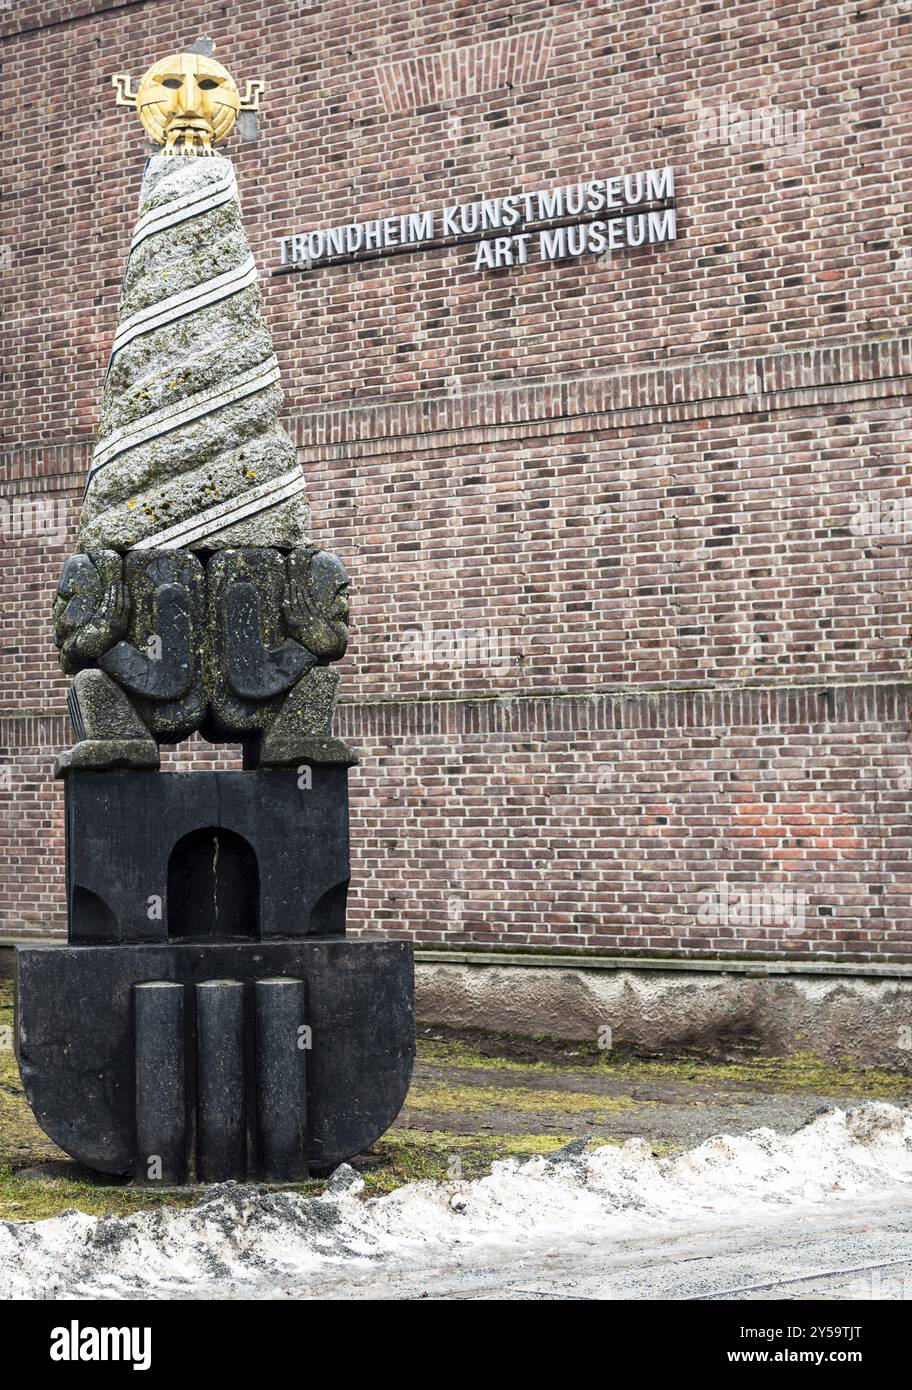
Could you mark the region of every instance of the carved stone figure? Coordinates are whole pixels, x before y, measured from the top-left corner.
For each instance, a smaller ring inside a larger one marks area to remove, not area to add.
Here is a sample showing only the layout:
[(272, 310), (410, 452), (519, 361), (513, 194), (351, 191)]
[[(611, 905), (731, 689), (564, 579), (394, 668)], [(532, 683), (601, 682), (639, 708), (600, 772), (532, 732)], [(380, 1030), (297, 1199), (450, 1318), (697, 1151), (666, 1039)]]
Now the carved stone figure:
[(312, 545), (287, 552), (258, 548), (217, 551), (204, 563), (194, 554), (182, 551), (135, 550), (122, 557), (115, 551), (96, 550), (71, 557), (64, 566), (54, 606), (55, 637), (64, 671), (75, 676), (68, 704), (78, 743), (57, 760), (58, 776), (73, 768), (159, 767), (158, 744), (178, 742), (197, 729), (213, 742), (241, 740), (247, 767), (295, 765), (313, 754), (317, 739), (329, 761), (354, 761), (350, 751), (330, 737), (338, 676), (326, 666), (344, 655), (348, 639), (348, 576), (339, 558)]
[[(135, 91), (123, 75), (114, 79), (121, 101), (132, 95), (147, 133), (165, 149), (146, 166), (74, 555), (65, 562), (54, 602), (54, 633), (63, 670), (73, 678), (68, 703), (76, 741), (56, 762), (66, 790), (68, 945), (17, 948), (16, 1039), (22, 1081), (38, 1121), (60, 1146), (87, 1165), (149, 1185), (250, 1178), (290, 1180), (330, 1167), (369, 1146), (394, 1119), (407, 1090), (415, 1046), (411, 946), (395, 940), (345, 940), (349, 865), (347, 775), (357, 756), (330, 732), (340, 661), (348, 643), (349, 580), (341, 560), (311, 543), (302, 469), (279, 419), (282, 395), (230, 162), (211, 151), (260, 93), (241, 98), (229, 73), (197, 47), (152, 66)], [(159, 747), (197, 732), (213, 742), (240, 741), (244, 771), (160, 772)]]
[[(80, 522), (79, 553), (64, 566), (55, 604), (55, 636), (64, 670), (75, 676), (69, 705), (79, 743), (60, 758), (57, 768), (155, 768), (158, 744), (178, 742), (197, 729), (213, 741), (242, 741), (247, 766), (295, 765), (322, 739), (325, 753), (343, 762), (351, 754), (328, 741), (337, 677), (324, 668), (346, 653), (348, 578), (340, 561), (310, 545), (303, 473), (279, 417), (283, 399), (271, 337), (262, 317), (257, 275), (241, 220), (236, 181), (230, 161), (212, 153), (212, 144), (228, 136), (242, 103), (228, 71), (205, 54), (176, 55), (151, 66), (134, 97), (145, 129), (166, 151), (148, 161), (127, 265)], [(121, 96), (129, 80), (115, 79)]]

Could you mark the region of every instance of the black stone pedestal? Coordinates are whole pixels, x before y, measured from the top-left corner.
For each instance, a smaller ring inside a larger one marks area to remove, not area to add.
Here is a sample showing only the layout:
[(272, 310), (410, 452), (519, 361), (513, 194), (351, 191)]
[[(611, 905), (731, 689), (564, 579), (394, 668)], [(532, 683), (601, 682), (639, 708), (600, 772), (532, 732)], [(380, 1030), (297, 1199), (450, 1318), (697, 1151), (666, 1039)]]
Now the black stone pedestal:
[(196, 939), (284, 939), (315, 935), (344, 936), (346, 898), (350, 872), (346, 766), (306, 765), (302, 769), (232, 772), (156, 773), (138, 771), (72, 772), (64, 779), (70, 943), (131, 944)]
[(239, 1179), (290, 1181), (333, 1166), (367, 1148), (394, 1121), (408, 1089), (414, 1050), (412, 946), (391, 940), (346, 940), (344, 918), (348, 874), (347, 768), (316, 765), (304, 770), (231, 773), (73, 772), (66, 783), (67, 857), (70, 939), (66, 946), (19, 946), (16, 965), (17, 1054), (26, 1093), (41, 1127), (65, 1151), (92, 1168), (152, 1186)]

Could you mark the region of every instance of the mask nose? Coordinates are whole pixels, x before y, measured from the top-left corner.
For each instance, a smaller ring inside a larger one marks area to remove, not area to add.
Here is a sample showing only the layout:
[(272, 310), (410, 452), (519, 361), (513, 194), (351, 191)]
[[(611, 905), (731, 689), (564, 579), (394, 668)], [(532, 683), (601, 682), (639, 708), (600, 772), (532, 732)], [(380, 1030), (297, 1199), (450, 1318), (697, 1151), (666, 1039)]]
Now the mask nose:
[(202, 96), (194, 74), (187, 74), (177, 94), (177, 106), (180, 114), (191, 117), (202, 115)]

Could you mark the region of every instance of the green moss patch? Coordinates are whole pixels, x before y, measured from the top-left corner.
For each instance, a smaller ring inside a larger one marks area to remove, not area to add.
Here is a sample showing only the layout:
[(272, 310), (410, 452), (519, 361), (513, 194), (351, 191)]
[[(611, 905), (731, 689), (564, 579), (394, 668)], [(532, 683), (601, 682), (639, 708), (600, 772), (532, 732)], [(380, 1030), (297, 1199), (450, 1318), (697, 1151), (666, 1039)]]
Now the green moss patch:
[(550, 1113), (606, 1115), (630, 1109), (636, 1104), (629, 1096), (607, 1096), (569, 1090), (548, 1090), (511, 1085), (503, 1088), (489, 1085), (460, 1085), (451, 1080), (432, 1082), (418, 1080), (411, 1086), (405, 1109), (425, 1111), (440, 1115), (454, 1112), (469, 1114), (502, 1109), (515, 1113), (540, 1114), (544, 1112)]
[(821, 1094), (853, 1099), (912, 1100), (912, 1076), (855, 1066), (848, 1060), (841, 1064), (829, 1063), (810, 1050), (787, 1057), (760, 1057), (721, 1063), (690, 1059), (639, 1059), (619, 1051), (602, 1050), (594, 1043), (541, 1041), (549, 1057), (536, 1060), (510, 1054), (535, 1050), (536, 1039), (519, 1040), (488, 1035), (452, 1037), (438, 1035), (419, 1037), (417, 1061), (436, 1067), (560, 1075), (578, 1071), (582, 1077), (596, 1072), (629, 1086), (651, 1081), (680, 1082), (696, 1081), (702, 1086), (730, 1089), (761, 1088), (787, 1094)]

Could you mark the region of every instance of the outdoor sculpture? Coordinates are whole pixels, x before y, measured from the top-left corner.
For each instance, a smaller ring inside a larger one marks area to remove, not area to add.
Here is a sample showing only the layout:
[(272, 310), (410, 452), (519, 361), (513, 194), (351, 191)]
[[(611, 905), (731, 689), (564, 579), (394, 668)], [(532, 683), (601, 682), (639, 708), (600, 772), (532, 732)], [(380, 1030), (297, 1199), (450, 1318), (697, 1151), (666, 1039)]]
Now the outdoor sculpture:
[[(40, 1124), (62, 1148), (92, 1167), (152, 1184), (232, 1178), (292, 1179), (352, 1157), (387, 1129), (405, 1097), (413, 1052), (412, 950), (403, 942), (345, 940), (345, 904), (349, 876), (347, 774), (357, 756), (330, 731), (338, 677), (329, 664), (344, 656), (348, 638), (348, 578), (341, 560), (309, 543), (303, 471), (278, 418), (283, 399), (229, 160), (213, 153), (244, 104), (230, 75), (204, 51), (175, 55), (150, 68), (133, 98), (145, 129), (166, 151), (147, 162), (83, 506), (77, 552), (64, 565), (54, 605), (55, 641), (72, 682), (68, 705), (77, 742), (56, 761), (65, 784), (69, 945), (55, 948), (19, 947), (17, 958), (17, 1052), (26, 1091)], [(161, 773), (158, 748), (196, 732), (214, 742), (241, 742), (243, 772)], [(114, 78), (121, 103), (131, 83)]]

